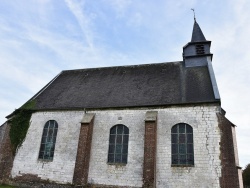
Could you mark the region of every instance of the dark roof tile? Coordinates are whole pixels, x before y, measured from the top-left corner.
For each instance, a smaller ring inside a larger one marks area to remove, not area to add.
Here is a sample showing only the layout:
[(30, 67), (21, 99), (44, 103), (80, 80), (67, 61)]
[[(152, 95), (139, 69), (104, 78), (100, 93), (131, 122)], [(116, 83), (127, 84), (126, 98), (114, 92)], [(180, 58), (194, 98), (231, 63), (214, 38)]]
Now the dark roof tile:
[(129, 107), (152, 106), (157, 106), (188, 103), (209, 102), (214, 102), (218, 101), (214, 98), (213, 89), (207, 67), (200, 67), (186, 68), (183, 66), (183, 62), (173, 62), (169, 63), (149, 64), (144, 65), (128, 66), (113, 67), (86, 69), (64, 71), (48, 86), (39, 94), (33, 98), (36, 102), (36, 109), (57, 109), (96, 108)]
[(196, 21), (194, 23), (192, 35), (191, 42), (197, 42), (206, 41), (205, 37), (200, 27)]

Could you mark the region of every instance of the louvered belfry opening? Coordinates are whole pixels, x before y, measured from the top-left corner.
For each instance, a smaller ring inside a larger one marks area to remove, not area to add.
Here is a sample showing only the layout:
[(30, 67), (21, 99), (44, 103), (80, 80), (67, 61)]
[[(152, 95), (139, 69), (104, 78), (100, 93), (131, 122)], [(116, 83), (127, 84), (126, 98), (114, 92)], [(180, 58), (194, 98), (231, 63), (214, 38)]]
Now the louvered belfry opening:
[(199, 55), (205, 54), (204, 45), (202, 44), (196, 44), (196, 54)]

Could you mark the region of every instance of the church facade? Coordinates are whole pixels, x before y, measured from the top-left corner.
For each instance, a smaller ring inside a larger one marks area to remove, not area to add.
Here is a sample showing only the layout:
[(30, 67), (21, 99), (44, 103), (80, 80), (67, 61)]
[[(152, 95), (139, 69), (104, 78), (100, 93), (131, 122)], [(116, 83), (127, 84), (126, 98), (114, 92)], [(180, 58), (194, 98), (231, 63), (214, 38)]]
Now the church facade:
[(221, 101), (212, 66), (212, 55), (210, 51), (211, 41), (207, 41), (195, 19), (191, 41), (183, 47), (183, 61), (129, 66), (109, 67), (63, 71), (34, 96), (30, 100), (35, 104), (26, 138), (16, 153), (10, 175), (12, 179), (35, 181), (45, 180), (62, 184), (86, 185), (84, 184), (124, 187), (155, 187), (159, 188), (192, 187), (218, 187), (233, 188), (242, 187), (235, 132), (235, 126), (225, 116), (225, 112), (221, 107)]

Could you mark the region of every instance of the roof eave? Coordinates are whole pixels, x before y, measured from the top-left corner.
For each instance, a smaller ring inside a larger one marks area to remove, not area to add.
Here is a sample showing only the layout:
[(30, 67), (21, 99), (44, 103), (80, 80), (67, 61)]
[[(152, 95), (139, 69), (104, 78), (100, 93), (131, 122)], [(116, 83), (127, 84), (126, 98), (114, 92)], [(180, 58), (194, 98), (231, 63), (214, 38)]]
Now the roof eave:
[(183, 47), (184, 50), (188, 45), (197, 44), (205, 44), (203, 43), (207, 44), (206, 43), (210, 45), (211, 47), (211, 41), (200, 41), (196, 42), (189, 42), (184, 46)]
[[(193, 105), (210, 104), (214, 104), (221, 105), (221, 103), (220, 99), (216, 100), (216, 99), (212, 101), (205, 101), (207, 102), (201, 101), (194, 102), (176, 103), (172, 103), (157, 105), (144, 105), (126, 106), (113, 106), (95, 107), (75, 107), (57, 108), (47, 108), (33, 110), (36, 112), (39, 111), (62, 111), (71, 110), (69, 111), (76, 110), (93, 110), (102, 109), (100, 110), (109, 109), (120, 109), (137, 108), (166, 108), (172, 106), (188, 106)], [(9, 115), (9, 116), (13, 114), (13, 113)]]

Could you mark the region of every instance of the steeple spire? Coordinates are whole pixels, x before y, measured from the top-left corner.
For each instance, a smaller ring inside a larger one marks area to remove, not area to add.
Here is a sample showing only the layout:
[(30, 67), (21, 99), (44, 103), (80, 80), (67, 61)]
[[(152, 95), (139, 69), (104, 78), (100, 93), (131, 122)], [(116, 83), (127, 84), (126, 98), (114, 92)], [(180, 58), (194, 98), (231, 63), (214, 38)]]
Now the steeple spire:
[(208, 62), (208, 59), (212, 60), (212, 54), (210, 53), (210, 49), (211, 41), (207, 41), (201, 29), (196, 20), (194, 9), (192, 9), (194, 13), (194, 22), (192, 36), (191, 40), (188, 44), (183, 47), (183, 58), (186, 67), (201, 66), (207, 66)]
[(202, 42), (206, 41), (205, 37), (200, 27), (196, 21), (195, 16), (194, 18), (194, 23), (192, 35), (191, 42)]
[(194, 23), (191, 41), (186, 44), (183, 48), (183, 58), (184, 66), (187, 67), (207, 67), (210, 75), (212, 86), (214, 91), (214, 95), (216, 99), (220, 99), (220, 97), (219, 93), (214, 74), (212, 66), (212, 58), (213, 54), (210, 53), (210, 51), (211, 41), (206, 40), (206, 39), (201, 29), (196, 21), (195, 14), (194, 12)]

